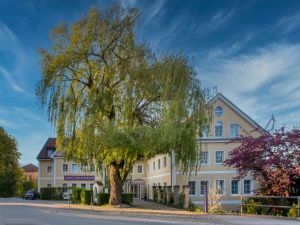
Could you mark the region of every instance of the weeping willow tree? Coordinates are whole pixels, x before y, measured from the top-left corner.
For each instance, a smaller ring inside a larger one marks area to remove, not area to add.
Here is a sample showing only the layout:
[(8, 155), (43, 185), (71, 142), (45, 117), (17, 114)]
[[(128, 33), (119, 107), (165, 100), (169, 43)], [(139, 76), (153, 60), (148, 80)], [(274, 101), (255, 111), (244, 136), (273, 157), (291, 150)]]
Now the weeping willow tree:
[(50, 49), (40, 49), (42, 77), (37, 86), (36, 92), (40, 105), (48, 107), (49, 119), (56, 129), (57, 133), (57, 148), (64, 151), (67, 158), (77, 160), (84, 163), (95, 159), (99, 165), (104, 164), (108, 167), (111, 190), (109, 203), (115, 205), (121, 204), (121, 195), (124, 182), (136, 160), (150, 158), (158, 154), (167, 154), (174, 150), (178, 162), (185, 169), (197, 159), (197, 150), (195, 136), (200, 126), (207, 121), (207, 106), (193, 67), (184, 55), (163, 55), (157, 56), (149, 49), (145, 43), (137, 41), (135, 28), (139, 17), (138, 9), (125, 9), (116, 4), (108, 10), (91, 9), (86, 16), (69, 26), (62, 24), (53, 29), (50, 34), (52, 42)]

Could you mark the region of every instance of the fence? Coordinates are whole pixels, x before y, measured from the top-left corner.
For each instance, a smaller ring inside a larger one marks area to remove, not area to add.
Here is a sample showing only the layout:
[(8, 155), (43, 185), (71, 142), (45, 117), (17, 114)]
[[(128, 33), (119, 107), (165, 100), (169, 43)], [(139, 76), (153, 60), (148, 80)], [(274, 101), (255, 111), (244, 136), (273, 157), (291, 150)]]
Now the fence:
[[(290, 196), (286, 197), (280, 196), (241, 196), (240, 212), (242, 216), (243, 214), (243, 206), (248, 206), (260, 208), (274, 208), (285, 209), (289, 209), (294, 208), (298, 210), (298, 217), (300, 217), (300, 196)], [(244, 201), (246, 199), (250, 199), (248, 198), (255, 199), (296, 199), (297, 201), (297, 207), (285, 205), (269, 205), (261, 204), (257, 205), (251, 204), (245, 204)]]

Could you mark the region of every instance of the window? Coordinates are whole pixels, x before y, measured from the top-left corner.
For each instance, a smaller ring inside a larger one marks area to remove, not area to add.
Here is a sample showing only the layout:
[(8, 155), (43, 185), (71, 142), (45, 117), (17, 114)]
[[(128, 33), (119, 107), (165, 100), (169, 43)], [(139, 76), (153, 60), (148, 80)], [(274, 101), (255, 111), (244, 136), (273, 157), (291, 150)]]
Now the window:
[(196, 195), (196, 181), (190, 181), (188, 182), (189, 190), (189, 195), (193, 196)]
[(222, 107), (218, 106), (217, 106), (214, 111), (215, 115), (215, 116), (219, 116), (223, 115), (223, 111)]
[(160, 168), (160, 159), (158, 159), (158, 171)]
[(244, 180), (244, 194), (251, 194), (251, 187), (252, 181), (250, 180)]
[(203, 181), (200, 181), (200, 195), (204, 196), (205, 194), (206, 189), (208, 192), (209, 190), (209, 181), (205, 180), (201, 180)]
[(67, 183), (63, 183), (62, 186), (63, 188), (67, 188)]
[(86, 184), (84, 183), (82, 183), (81, 186), (81, 188), (85, 189), (86, 188)]
[(153, 161), (153, 170), (155, 170), (155, 161)]
[(219, 121), (217, 123), (216, 121), (215, 128), (215, 137), (218, 138), (222, 138), (223, 136), (223, 123)]
[(72, 188), (76, 188), (77, 184), (76, 183), (72, 183)]
[(77, 164), (72, 164), (72, 173), (77, 173)]
[(239, 181), (237, 180), (231, 180), (231, 194), (234, 195), (238, 195), (239, 193)]
[(158, 186), (160, 186), (160, 183), (158, 183)]
[(154, 184), (153, 182), (153, 186), (156, 186), (155, 182)]
[(47, 166), (47, 174), (52, 174), (52, 166)]
[(164, 169), (167, 165), (167, 157), (165, 155), (163, 158), (163, 161)]
[(222, 164), (224, 160), (224, 151), (216, 151), (216, 156), (215, 160), (216, 164)]
[(209, 126), (208, 125), (204, 125), (201, 130), (202, 138), (208, 138), (209, 136)]
[(81, 165), (80, 169), (81, 171), (81, 173), (86, 173), (87, 169), (87, 166), (85, 165)]
[(139, 173), (143, 173), (143, 166), (142, 165), (138, 165), (137, 168), (137, 172)]
[(48, 183), (47, 186), (48, 188), (52, 186), (52, 185)]
[(163, 185), (166, 186), (167, 186), (167, 182), (164, 182)]
[(231, 124), (230, 127), (230, 136), (233, 137), (238, 137), (239, 135), (239, 124)]
[(90, 172), (95, 172), (95, 165), (94, 164), (90, 164)]
[(90, 184), (90, 189), (93, 190), (93, 183)]
[(55, 149), (48, 149), (47, 152), (47, 156), (49, 157), (53, 154), (54, 150)]
[(67, 173), (68, 171), (68, 164), (63, 164), (63, 173)]
[(216, 180), (216, 187), (218, 194), (223, 194), (224, 192), (224, 180)]
[(208, 164), (208, 151), (201, 151), (200, 156), (200, 164)]

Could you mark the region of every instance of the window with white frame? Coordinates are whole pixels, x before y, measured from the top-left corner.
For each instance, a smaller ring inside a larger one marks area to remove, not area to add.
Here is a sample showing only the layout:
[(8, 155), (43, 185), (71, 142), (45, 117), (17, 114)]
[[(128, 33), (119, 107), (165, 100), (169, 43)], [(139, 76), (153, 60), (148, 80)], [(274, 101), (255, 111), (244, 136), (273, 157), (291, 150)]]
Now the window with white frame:
[(86, 173), (87, 170), (87, 166), (85, 165), (81, 165), (80, 169), (81, 173)]
[(160, 159), (158, 159), (158, 171), (160, 168)]
[(77, 184), (76, 183), (72, 183), (72, 188), (76, 188)]
[(224, 151), (219, 150), (215, 152), (215, 160), (216, 164), (222, 164), (224, 160)]
[(240, 135), (239, 132), (239, 124), (230, 124), (230, 136), (233, 137), (238, 137)]
[(243, 191), (244, 194), (251, 194), (251, 192), (252, 180), (244, 180)]
[(165, 155), (163, 158), (163, 161), (164, 169), (167, 165), (167, 157)]
[(62, 186), (63, 188), (67, 188), (68, 184), (67, 186), (67, 183), (63, 183)]
[(238, 195), (239, 193), (239, 181), (237, 180), (231, 180), (231, 194), (234, 195)]
[(188, 182), (189, 190), (189, 195), (194, 196), (196, 195), (196, 181), (190, 181)]
[(208, 164), (208, 151), (201, 151), (200, 154), (200, 164), (203, 164), (201, 165), (205, 164), (204, 165), (207, 164)]
[(68, 164), (63, 164), (63, 173), (67, 173), (68, 171)]
[(90, 186), (90, 190), (93, 190), (93, 183), (91, 183)]
[(51, 185), (53, 184), (48, 183), (47, 186), (48, 188), (53, 186)]
[(70, 169), (72, 169), (72, 173), (77, 173), (77, 169), (78, 170), (77, 164), (72, 164), (72, 168)]
[(206, 191), (209, 191), (209, 181), (207, 180), (201, 180), (200, 183), (200, 195), (204, 196)]
[(142, 165), (138, 165), (137, 168), (137, 172), (139, 173), (143, 173), (143, 166)]
[(215, 137), (218, 138), (222, 138), (223, 136), (223, 123), (221, 121), (217, 121), (215, 124)]
[(223, 194), (225, 189), (225, 184), (224, 180), (216, 180), (216, 185), (217, 193), (219, 194)]
[(153, 161), (153, 170), (155, 170), (155, 161)]
[(52, 166), (47, 166), (47, 174), (52, 174)]
[(204, 138), (208, 138), (209, 136), (209, 126), (208, 125), (204, 125), (200, 131), (201, 133), (201, 137)]
[(85, 183), (81, 183), (81, 188), (85, 189), (86, 188), (86, 184)]

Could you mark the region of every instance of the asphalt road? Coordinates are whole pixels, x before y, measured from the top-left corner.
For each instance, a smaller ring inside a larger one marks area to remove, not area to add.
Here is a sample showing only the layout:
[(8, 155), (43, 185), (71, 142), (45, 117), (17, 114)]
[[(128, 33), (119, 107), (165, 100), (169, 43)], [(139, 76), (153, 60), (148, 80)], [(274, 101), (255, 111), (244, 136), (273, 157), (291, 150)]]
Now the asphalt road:
[[(170, 221), (162, 219), (149, 218), (141, 217), (134, 217), (131, 215), (120, 215), (108, 214), (96, 212), (91, 212), (79, 210), (58, 209), (50, 208), (41, 208), (26, 206), (0, 206), (0, 224), (3, 225), (136, 225), (140, 224), (149, 225), (160, 225), (164, 224), (182, 225), (183, 222)], [(192, 222), (190, 223), (185, 221), (184, 224), (212, 224), (210, 223), (198, 223)]]
[(274, 217), (270, 218), (243, 216), (226, 215), (222, 216), (192, 216), (187, 214), (179, 216), (172, 215), (166, 216), (161, 215), (158, 213), (147, 214), (139, 213), (131, 213), (116, 211), (112, 212), (96, 211), (77, 209), (69, 209), (65, 207), (62, 208), (59, 202), (51, 201), (30, 201), (19, 199), (14, 199), (0, 199), (0, 225), (143, 225), (166, 225), (164, 224), (181, 225), (185, 224), (190, 225), (196, 224), (203, 225), (299, 225), (300, 221), (283, 219)]

